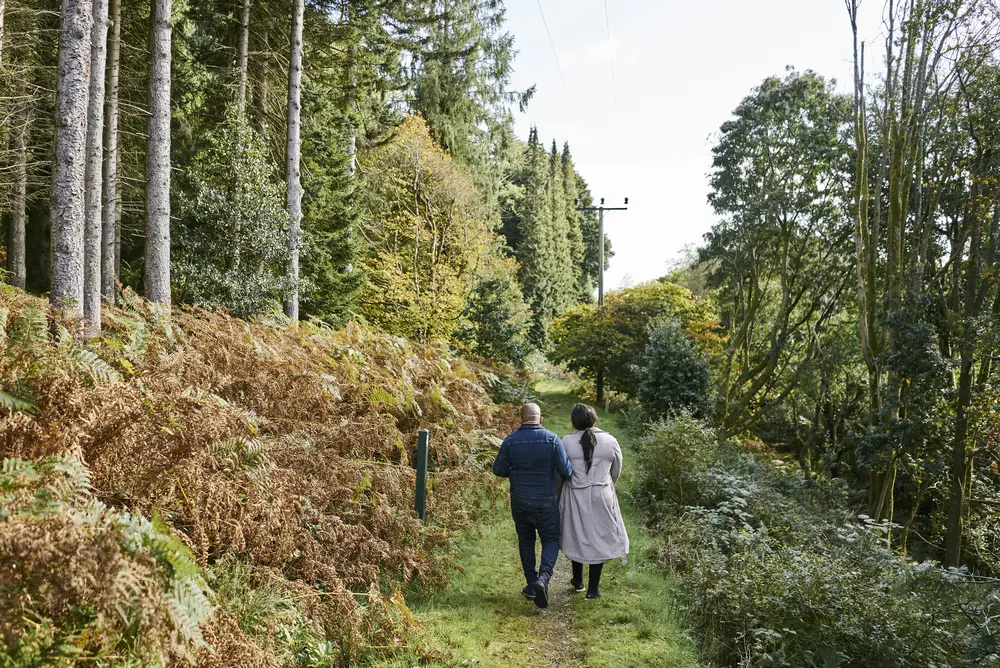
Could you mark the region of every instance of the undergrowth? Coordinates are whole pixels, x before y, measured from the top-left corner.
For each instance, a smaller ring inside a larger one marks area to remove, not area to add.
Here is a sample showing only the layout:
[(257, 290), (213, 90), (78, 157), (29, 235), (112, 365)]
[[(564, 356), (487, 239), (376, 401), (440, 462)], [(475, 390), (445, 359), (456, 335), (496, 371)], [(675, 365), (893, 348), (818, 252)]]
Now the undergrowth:
[(883, 668), (1000, 666), (1000, 645), (997, 641), (1000, 598), (995, 582), (977, 578), (960, 569), (942, 569), (933, 562), (917, 563), (887, 544), (886, 536), (894, 527), (851, 512), (850, 491), (836, 480), (809, 480), (791, 465), (763, 451), (754, 452), (734, 441), (719, 441), (712, 428), (684, 413), (675, 418), (647, 425), (638, 453), (636, 498), (661, 541), (660, 561), (687, 578), (690, 608), (704, 640), (707, 657), (720, 666)]
[[(199, 310), (169, 312), (127, 293), (121, 308), (109, 310), (104, 335), (90, 342), (82, 340), (80, 323), (51, 312), (44, 301), (0, 285), (0, 456), (14, 461), (72, 456), (87, 465), (96, 500), (133, 517), (159, 517), (166, 531), (184, 545), (216, 591), (212, 618), (199, 624), (207, 646), (198, 651), (194, 661), (202, 666), (344, 665), (393, 651), (413, 623), (400, 592), (410, 587), (436, 588), (449, 580), (455, 533), (475, 519), (498, 489), (486, 473), (496, 435), (509, 427), (513, 412), (496, 405), (482, 385), (479, 370), (437, 345), (423, 346), (354, 325), (340, 332), (305, 322), (295, 329), (282, 322), (248, 322)], [(411, 466), (419, 427), (432, 430), (431, 473), (427, 523), (418, 522), (412, 510), (415, 475)], [(249, 600), (272, 601), (252, 615)], [(18, 608), (0, 610), (3, 618), (19, 619)], [(22, 586), (31, 587), (31, 573), (21, 572)], [(7, 541), (8, 523), (3, 523), (0, 534)], [(141, 644), (156, 634), (139, 633)], [(28, 633), (27, 623), (10, 633)], [(184, 660), (171, 654), (165, 663)]]

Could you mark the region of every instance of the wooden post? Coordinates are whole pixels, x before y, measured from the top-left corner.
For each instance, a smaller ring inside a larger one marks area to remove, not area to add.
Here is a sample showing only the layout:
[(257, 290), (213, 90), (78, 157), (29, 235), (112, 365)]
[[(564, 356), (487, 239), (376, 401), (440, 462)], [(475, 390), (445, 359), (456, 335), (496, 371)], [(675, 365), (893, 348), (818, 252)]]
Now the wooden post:
[(426, 508), (427, 482), (427, 477), (429, 453), (429, 431), (426, 429), (421, 429), (418, 433), (418, 441), (416, 466), (417, 470), (416, 483), (416, 492), (415, 507), (417, 515), (420, 520), (424, 520)]

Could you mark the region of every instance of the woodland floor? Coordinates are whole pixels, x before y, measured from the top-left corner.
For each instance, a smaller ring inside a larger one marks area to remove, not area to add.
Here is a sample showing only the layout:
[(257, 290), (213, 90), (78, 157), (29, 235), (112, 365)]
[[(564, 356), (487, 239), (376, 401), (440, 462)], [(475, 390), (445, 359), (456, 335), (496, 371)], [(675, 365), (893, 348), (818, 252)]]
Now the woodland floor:
[[(569, 588), (570, 564), (561, 554), (550, 589), (550, 607), (543, 611), (518, 593), (523, 584), (513, 525), (505, 505), (498, 506), (479, 531), (462, 538), (460, 562), (462, 568), (448, 588), (430, 596), (408, 600), (422, 628), (415, 643), (423, 650), (378, 664), (378, 668), (408, 668), (412, 666), (553, 667), (585, 666), (595, 668), (619, 668), (647, 666), (697, 667), (695, 643), (690, 639), (679, 599), (679, 582), (663, 572), (655, 563), (656, 541), (647, 533), (631, 500), (630, 443), (618, 427), (615, 414), (599, 411), (600, 426), (615, 434), (624, 448), (625, 466), (618, 490), (631, 545), (627, 566), (616, 560), (606, 565), (601, 585), (602, 599), (589, 602)], [(569, 412), (576, 399), (562, 386), (544, 381), (534, 389), (543, 402), (545, 426), (561, 435), (571, 432)]]

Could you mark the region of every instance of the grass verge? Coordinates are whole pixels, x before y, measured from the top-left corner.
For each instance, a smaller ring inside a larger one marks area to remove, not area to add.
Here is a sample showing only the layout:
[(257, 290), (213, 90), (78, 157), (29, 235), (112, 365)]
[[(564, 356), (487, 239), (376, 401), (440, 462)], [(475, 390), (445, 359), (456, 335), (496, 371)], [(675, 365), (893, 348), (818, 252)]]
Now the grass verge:
[[(446, 589), (431, 596), (410, 598), (409, 602), (423, 629), (418, 641), (422, 648), (377, 665), (381, 668), (400, 668), (418, 665), (443, 666), (580, 666), (626, 668), (645, 666), (697, 667), (696, 651), (679, 600), (680, 581), (664, 573), (656, 562), (657, 543), (646, 531), (631, 501), (630, 445), (618, 425), (615, 414), (598, 410), (601, 427), (616, 435), (623, 446), (626, 461), (618, 489), (623, 515), (630, 535), (631, 551), (626, 566), (615, 560), (605, 567), (600, 601), (589, 601), (568, 591), (569, 563), (561, 555), (553, 585), (553, 606), (541, 612), (517, 593), (523, 584), (513, 527), (505, 507), (497, 508), (478, 533), (469, 533), (461, 540), (459, 562), (463, 569)], [(542, 402), (546, 427), (561, 435), (571, 432), (569, 411), (578, 400), (566, 385), (543, 381), (534, 388)]]

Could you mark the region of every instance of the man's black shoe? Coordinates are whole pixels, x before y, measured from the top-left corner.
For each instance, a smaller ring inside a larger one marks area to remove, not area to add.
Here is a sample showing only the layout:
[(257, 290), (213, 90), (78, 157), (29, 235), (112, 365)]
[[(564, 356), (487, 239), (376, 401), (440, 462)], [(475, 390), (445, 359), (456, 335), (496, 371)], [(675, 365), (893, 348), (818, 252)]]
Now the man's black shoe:
[(535, 583), (534, 586), (534, 590), (535, 594), (534, 601), (537, 607), (542, 608), (547, 608), (548, 604), (548, 593), (549, 575), (541, 575)]
[(522, 595), (526, 598), (533, 601), (536, 597), (534, 585), (526, 585), (521, 591)]

